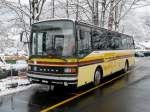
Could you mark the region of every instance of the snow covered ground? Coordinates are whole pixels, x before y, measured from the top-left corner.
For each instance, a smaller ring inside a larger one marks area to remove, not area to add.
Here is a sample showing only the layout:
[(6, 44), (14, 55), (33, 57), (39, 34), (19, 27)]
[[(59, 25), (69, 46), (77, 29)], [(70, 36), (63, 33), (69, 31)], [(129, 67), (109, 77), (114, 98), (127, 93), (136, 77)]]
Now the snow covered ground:
[(40, 88), (40, 90), (49, 91), (49, 87), (48, 85), (32, 84), (30, 83), (26, 76), (20, 76), (22, 77), (18, 76), (13, 76), (12, 78), (10, 77), (3, 79), (0, 80), (0, 97), (3, 96), (4, 96), (16, 93), (27, 90), (27, 89), (34, 88)]
[(26, 76), (21, 77), (17, 76), (12, 76), (14, 77), (10, 77), (3, 79), (0, 80), (0, 96), (2, 96), (18, 92), (28, 89), (34, 85), (30, 84), (30, 83)]

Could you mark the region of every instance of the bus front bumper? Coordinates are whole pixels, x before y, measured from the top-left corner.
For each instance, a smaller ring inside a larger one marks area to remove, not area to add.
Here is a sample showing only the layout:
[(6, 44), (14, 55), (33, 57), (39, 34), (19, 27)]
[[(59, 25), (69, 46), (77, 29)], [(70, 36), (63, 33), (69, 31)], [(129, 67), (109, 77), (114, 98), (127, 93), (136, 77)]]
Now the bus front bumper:
[(30, 73), (27, 74), (27, 75), (30, 81), (30, 82), (43, 84), (56, 85), (61, 85), (66, 86), (73, 85), (77, 85), (77, 74), (73, 74), (69, 75), (68, 74), (64, 75), (61, 76), (61, 74), (59, 75), (51, 75), (53, 76), (49, 75), (49, 76), (36, 74)]

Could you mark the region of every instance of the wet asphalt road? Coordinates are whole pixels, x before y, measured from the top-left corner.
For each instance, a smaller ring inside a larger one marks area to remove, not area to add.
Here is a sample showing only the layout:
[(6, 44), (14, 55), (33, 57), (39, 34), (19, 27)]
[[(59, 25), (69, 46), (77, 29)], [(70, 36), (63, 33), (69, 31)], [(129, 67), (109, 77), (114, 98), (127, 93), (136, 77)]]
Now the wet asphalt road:
[[(120, 78), (104, 86), (97, 89), (78, 98), (72, 101), (54, 109), (50, 111), (53, 112), (150, 112), (150, 58), (145, 58), (139, 61), (138, 61), (136, 65), (135, 70)], [(38, 112), (46, 108), (56, 104), (75, 95), (92, 88), (92, 87), (93, 86), (89, 85), (82, 88), (81, 88), (75, 92), (67, 92), (67, 90), (66, 89), (52, 92), (48, 91), (46, 87), (40, 86), (34, 86), (31, 88), (22, 92), (6, 96), (0, 97), (0, 112)], [(106, 78), (105, 81), (111, 80), (112, 76), (111, 77)], [(117, 76), (122, 73), (121, 72), (118, 73), (113, 75), (113, 76)]]

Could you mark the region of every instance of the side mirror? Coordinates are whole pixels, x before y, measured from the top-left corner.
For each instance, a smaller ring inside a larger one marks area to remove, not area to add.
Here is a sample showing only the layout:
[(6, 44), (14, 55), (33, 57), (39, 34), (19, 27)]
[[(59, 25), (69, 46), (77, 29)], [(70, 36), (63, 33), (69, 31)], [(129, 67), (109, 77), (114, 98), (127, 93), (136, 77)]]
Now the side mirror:
[(83, 40), (85, 38), (85, 34), (84, 30), (79, 30), (80, 39)]

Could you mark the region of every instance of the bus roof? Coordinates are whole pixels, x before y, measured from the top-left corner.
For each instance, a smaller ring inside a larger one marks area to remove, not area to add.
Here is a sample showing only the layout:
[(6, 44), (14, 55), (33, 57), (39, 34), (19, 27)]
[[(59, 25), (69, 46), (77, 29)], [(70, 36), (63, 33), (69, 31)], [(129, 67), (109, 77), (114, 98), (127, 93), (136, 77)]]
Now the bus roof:
[(119, 32), (115, 31), (112, 31), (108, 29), (104, 28), (91, 24), (79, 21), (77, 21), (78, 23), (82, 25), (86, 25), (87, 26), (88, 25), (90, 27), (94, 27), (94, 28), (107, 30), (107, 31), (120, 34), (125, 35), (131, 37), (133, 36), (129, 35)]
[(61, 18), (63, 19), (49, 19), (38, 21), (32, 24), (34, 24), (43, 22), (52, 21), (71, 21), (75, 22), (77, 20), (73, 19)]
[(42, 20), (34, 23), (32, 24), (42, 23), (40, 22), (54, 21), (71, 21), (75, 23), (76, 23), (87, 26), (99, 29), (103, 29), (108, 31), (111, 32), (120, 34), (125, 35), (131, 37), (133, 36), (131, 36), (120, 32), (114, 31), (112, 31), (108, 29), (97, 26), (92, 24), (81, 21), (78, 21), (74, 19), (62, 18), (60, 19), (52, 19)]

